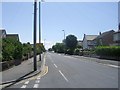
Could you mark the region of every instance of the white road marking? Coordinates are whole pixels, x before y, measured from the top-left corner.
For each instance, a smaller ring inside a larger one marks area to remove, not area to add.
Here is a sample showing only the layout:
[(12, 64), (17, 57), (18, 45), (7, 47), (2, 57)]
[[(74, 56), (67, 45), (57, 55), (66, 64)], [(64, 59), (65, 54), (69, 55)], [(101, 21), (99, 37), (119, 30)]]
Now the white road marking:
[(64, 78), (68, 83), (68, 80), (60, 70), (59, 71), (59, 72)]
[(39, 84), (34, 84), (33, 88), (38, 88)]
[(119, 66), (107, 64), (105, 64), (105, 65), (117, 68), (119, 68)]
[(20, 88), (26, 88), (26, 85), (24, 85)]
[(23, 84), (28, 84), (30, 82), (28, 81), (27, 81)]
[(57, 65), (55, 64), (54, 65), (57, 69)]
[(69, 56), (65, 56), (63, 57), (73, 59), (73, 57)]
[(38, 77), (37, 79), (40, 80), (42, 78)]
[(40, 83), (40, 80), (36, 80), (35, 83)]

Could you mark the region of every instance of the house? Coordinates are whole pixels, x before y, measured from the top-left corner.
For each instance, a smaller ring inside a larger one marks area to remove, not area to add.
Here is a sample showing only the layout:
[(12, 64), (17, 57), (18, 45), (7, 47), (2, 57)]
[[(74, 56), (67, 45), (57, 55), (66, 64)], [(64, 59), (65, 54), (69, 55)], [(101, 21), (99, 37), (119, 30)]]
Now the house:
[(0, 29), (0, 38), (6, 38), (6, 30), (4, 29)]
[(118, 31), (114, 33), (113, 37), (114, 45), (120, 45), (120, 30), (118, 30)]
[(17, 40), (18, 42), (19, 40), (19, 35), (17, 34), (7, 34), (6, 37), (8, 38), (12, 38)]
[(83, 46), (82, 44), (84, 50), (85, 49), (91, 49), (95, 47), (95, 43), (92, 41), (99, 35), (88, 35), (84, 34), (83, 41)]
[(82, 40), (78, 40), (78, 45), (82, 46)]
[(115, 32), (114, 30), (109, 30), (111, 31), (107, 31), (103, 33), (100, 32), (98, 37), (96, 37), (93, 41), (96, 45), (97, 46), (103, 45), (106, 46), (113, 45), (114, 44), (113, 37), (113, 36)]

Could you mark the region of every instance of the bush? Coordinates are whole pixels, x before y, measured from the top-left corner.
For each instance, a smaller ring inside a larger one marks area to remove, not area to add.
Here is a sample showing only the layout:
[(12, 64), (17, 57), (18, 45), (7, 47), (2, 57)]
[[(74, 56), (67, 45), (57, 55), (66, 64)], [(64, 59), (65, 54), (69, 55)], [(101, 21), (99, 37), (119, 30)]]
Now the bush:
[(108, 56), (119, 57), (120, 55), (120, 46), (100, 46), (98, 47), (97, 47), (95, 51), (97, 55), (102, 56)]
[(65, 54), (73, 55), (74, 54), (74, 50), (72, 49), (67, 49), (65, 52)]
[(23, 43), (22, 48), (23, 48), (23, 52), (22, 52), (24, 57), (28, 58), (28, 53), (29, 55), (32, 51), (32, 47), (29, 42), (27, 43)]
[(21, 59), (22, 57), (22, 44), (18, 41), (16, 39), (10, 38), (4, 38), (2, 42), (2, 61), (9, 61), (15, 59)]
[(78, 48), (77, 47), (74, 51), (75, 56), (76, 55), (79, 55), (80, 53), (80, 49)]
[(14, 45), (14, 41), (11, 39), (5, 38), (4, 40), (3, 38), (2, 45), (2, 61), (6, 61), (13, 60), (13, 56), (15, 48)]
[(13, 56), (14, 59), (22, 59), (22, 44), (19, 42), (17, 42), (15, 46), (15, 48)]

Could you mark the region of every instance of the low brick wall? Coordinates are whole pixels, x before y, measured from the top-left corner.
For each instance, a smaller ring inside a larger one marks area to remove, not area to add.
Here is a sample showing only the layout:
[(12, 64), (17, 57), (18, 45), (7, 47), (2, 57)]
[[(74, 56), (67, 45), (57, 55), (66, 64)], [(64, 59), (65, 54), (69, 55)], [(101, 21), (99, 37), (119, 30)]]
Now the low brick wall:
[(12, 60), (10, 61), (0, 62), (0, 71), (3, 71), (13, 66), (14, 66), (14, 60)]
[(108, 56), (101, 56), (98, 58), (103, 59), (113, 60), (120, 61), (120, 57), (116, 57)]

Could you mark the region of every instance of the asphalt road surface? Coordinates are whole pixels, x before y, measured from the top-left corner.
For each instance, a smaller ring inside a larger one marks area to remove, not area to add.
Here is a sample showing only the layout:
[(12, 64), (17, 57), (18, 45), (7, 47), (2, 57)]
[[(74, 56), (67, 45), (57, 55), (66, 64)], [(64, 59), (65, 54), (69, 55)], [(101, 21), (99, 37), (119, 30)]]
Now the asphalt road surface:
[(59, 54), (53, 53), (46, 53), (46, 63), (45, 63), (48, 67), (48, 72), (45, 76), (41, 77), (38, 76), (37, 78), (33, 80), (29, 80), (22, 83), (16, 84), (10, 87), (11, 88), (118, 88), (118, 68), (112, 67), (106, 65), (100, 64), (96, 62), (92, 62), (88, 60), (86, 60), (82, 58), (76, 58), (66, 55)]

